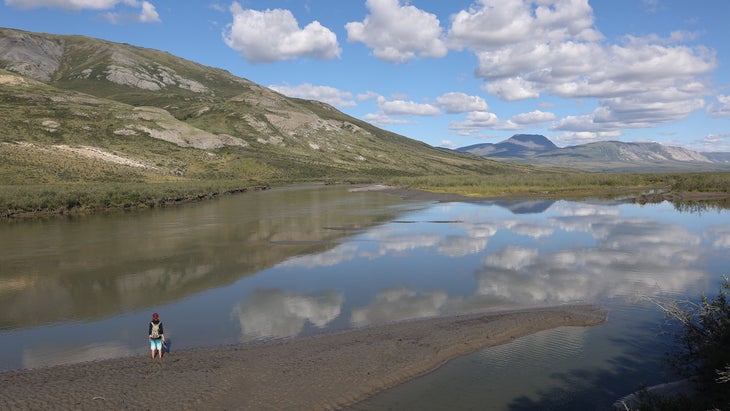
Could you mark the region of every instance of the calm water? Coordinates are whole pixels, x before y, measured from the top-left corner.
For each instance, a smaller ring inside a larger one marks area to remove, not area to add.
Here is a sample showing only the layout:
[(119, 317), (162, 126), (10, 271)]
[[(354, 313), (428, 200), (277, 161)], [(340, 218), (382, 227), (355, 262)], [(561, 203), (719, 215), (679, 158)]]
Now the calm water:
[(435, 372), (385, 392), (351, 408), (358, 410), (395, 409), (605, 409), (616, 399), (645, 384), (655, 384), (670, 377), (661, 365), (667, 342), (657, 334), (663, 317), (643, 296), (662, 298), (695, 297), (703, 291), (713, 296), (730, 260), (730, 220), (728, 210), (681, 214), (670, 204), (642, 206), (600, 202), (443, 203), (407, 202), (386, 194), (348, 191), (347, 187), (296, 187), (240, 195), (173, 209), (138, 213), (0, 224), (0, 370), (30, 368), (118, 356), (147, 355), (147, 322), (153, 310), (160, 313), (173, 350), (306, 335), (393, 321), (477, 310), (495, 310), (576, 302), (597, 302), (610, 309), (609, 322), (592, 328), (563, 328), (547, 331), (454, 360)]

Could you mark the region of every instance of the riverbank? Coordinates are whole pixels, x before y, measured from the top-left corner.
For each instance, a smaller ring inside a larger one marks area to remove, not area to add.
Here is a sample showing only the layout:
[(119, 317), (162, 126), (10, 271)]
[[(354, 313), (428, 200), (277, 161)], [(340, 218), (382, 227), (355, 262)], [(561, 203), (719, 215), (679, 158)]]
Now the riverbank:
[[(701, 203), (730, 209), (730, 173), (620, 174), (593, 173), (561, 174), (547, 173), (543, 174), (495, 175), (486, 180), (465, 176), (415, 177), (411, 179), (396, 178), (387, 185), (370, 184), (361, 179), (350, 180), (353, 187), (362, 183), (367, 191), (375, 188), (412, 200), (450, 202), (454, 201), (467, 202), (538, 200), (577, 200), (589, 198), (620, 199), (641, 204), (669, 201), (679, 205)], [(202, 180), (158, 183), (133, 182), (18, 185), (0, 185), (0, 222), (26, 219), (84, 215), (98, 213), (162, 208), (213, 199), (225, 195), (270, 189), (273, 183), (260, 182), (243, 185), (240, 180)], [(277, 186), (296, 185), (296, 182), (278, 181)], [(309, 184), (347, 184), (334, 182), (304, 183)]]
[(539, 331), (565, 326), (591, 326), (605, 322), (607, 311), (591, 305), (575, 305), (517, 311), (458, 315), (410, 321), (297, 339), (205, 349), (174, 351), (167, 355), (163, 365), (151, 365), (148, 356), (122, 358), (0, 374), (0, 409), (143, 409), (159, 406), (174, 409), (334, 409), (358, 402), (376, 393), (434, 370), (450, 359), (488, 347), (499, 345)]
[[(527, 200), (568, 199), (571, 197), (564, 194), (558, 195), (551, 195), (544, 193), (522, 193), (500, 196), (470, 196), (453, 193), (441, 193), (411, 188), (374, 184), (353, 189), (350, 191), (374, 191), (396, 195), (405, 200), (448, 202), (478, 202)], [(631, 190), (625, 189), (601, 190), (594, 191), (595, 197), (608, 197), (615, 196), (624, 198), (626, 202), (647, 203), (657, 203), (665, 201), (680, 203), (685, 202), (696, 202), (700, 201), (713, 202), (730, 201), (730, 192), (688, 192), (658, 191), (647, 194), (641, 194), (625, 195)], [(578, 197), (585, 198), (586, 194)]]
[(240, 182), (231, 182), (201, 181), (197, 182), (138, 183), (95, 183), (58, 185), (8, 186), (0, 185), (0, 222), (46, 218), (80, 216), (104, 213), (123, 212), (179, 206), (186, 204), (212, 200), (223, 196), (270, 189), (270, 185), (264, 184), (242, 186)]

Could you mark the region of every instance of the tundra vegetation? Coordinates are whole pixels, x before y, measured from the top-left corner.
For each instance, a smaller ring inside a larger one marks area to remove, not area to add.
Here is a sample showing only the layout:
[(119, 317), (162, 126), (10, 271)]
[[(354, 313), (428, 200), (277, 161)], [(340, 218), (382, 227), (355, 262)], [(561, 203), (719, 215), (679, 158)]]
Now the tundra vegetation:
[(648, 203), (669, 200), (681, 211), (702, 211), (709, 208), (730, 208), (730, 200), (727, 196), (730, 180), (730, 173), (654, 174), (599, 174), (575, 172), (538, 172), (483, 175), (477, 174), (426, 176), (399, 176), (383, 177), (367, 175), (320, 176), (285, 178), (266, 166), (257, 166), (258, 172), (241, 179), (202, 178), (196, 179), (164, 179), (148, 181), (136, 173), (131, 173), (126, 181), (123, 173), (76, 163), (72, 166), (83, 175), (99, 177), (88, 181), (54, 181), (49, 183), (17, 184), (0, 184), (0, 217), (21, 217), (57, 214), (80, 214), (105, 210), (123, 210), (164, 207), (177, 204), (214, 198), (223, 195), (299, 183), (350, 184), (384, 183), (402, 188), (460, 195), (473, 198), (506, 197), (518, 199), (558, 199), (621, 198), (640, 203)]
[(462, 195), (479, 197), (513, 195), (524, 196), (535, 195), (545, 197), (567, 197), (620, 196), (621, 192), (630, 193), (643, 193), (646, 199), (649, 193), (661, 191), (665, 192), (726, 193), (730, 191), (730, 173), (719, 172), (695, 173), (594, 173), (573, 170), (553, 170), (548, 172), (538, 171), (527, 173), (507, 173), (484, 176), (465, 176), (461, 175), (394, 178), (390, 179), (390, 183), (400, 186), (438, 192), (458, 193)]

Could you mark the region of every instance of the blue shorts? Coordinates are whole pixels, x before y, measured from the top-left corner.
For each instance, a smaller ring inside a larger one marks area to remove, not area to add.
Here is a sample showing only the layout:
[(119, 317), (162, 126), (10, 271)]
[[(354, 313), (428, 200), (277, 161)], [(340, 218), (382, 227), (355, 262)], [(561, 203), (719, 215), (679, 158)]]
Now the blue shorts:
[(150, 340), (151, 344), (150, 346), (152, 351), (156, 350), (161, 351), (162, 347), (162, 339), (160, 338), (158, 339), (152, 339)]

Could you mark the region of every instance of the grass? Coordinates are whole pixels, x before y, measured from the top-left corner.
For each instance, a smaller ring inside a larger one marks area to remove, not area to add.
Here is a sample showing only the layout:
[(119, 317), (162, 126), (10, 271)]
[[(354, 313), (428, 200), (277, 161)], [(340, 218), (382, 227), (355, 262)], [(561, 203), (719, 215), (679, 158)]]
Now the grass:
[[(257, 189), (270, 186), (306, 182), (341, 183), (364, 183), (383, 182), (400, 187), (475, 197), (572, 198), (613, 198), (632, 195), (641, 201), (643, 193), (654, 189), (669, 190), (669, 192), (727, 193), (730, 186), (730, 173), (654, 174), (612, 174), (535, 172), (522, 174), (503, 174), (483, 175), (473, 174), (441, 176), (396, 177), (377, 179), (370, 175), (355, 175), (345, 176), (336, 174), (307, 178), (271, 177), (259, 179), (174, 179), (155, 181), (144, 181), (144, 175), (137, 181), (115, 179), (79, 182), (59, 182), (28, 184), (0, 184), (0, 217), (17, 217), (42, 215), (96, 212), (102, 210), (113, 210), (155, 208), (193, 201), (198, 201), (230, 193)], [(687, 201), (677, 200), (674, 205), (683, 211), (704, 211), (706, 207), (702, 201)], [(721, 200), (720, 208), (727, 208), (727, 201)], [(255, 162), (251, 167), (255, 169), (262, 166)], [(248, 169), (243, 162), (240, 167)], [(268, 175), (266, 169), (261, 175)]]
[(12, 186), (6, 185), (0, 186), (0, 217), (16, 217), (58, 214), (80, 214), (101, 211), (165, 207), (171, 205), (208, 199), (231, 193), (265, 188), (266, 185), (250, 183), (246, 185), (240, 181), (183, 181), (179, 182), (151, 183), (95, 183), (73, 184), (51, 184)]
[(440, 193), (450, 193), (473, 197), (518, 196), (541, 197), (581, 197), (602, 196), (616, 197), (624, 193), (638, 194), (652, 189), (679, 192), (730, 193), (730, 173), (715, 172), (711, 173), (647, 173), (643, 174), (631, 173), (591, 173), (572, 171), (535, 171), (531, 172), (483, 175), (399, 177), (388, 179), (389, 184)]

